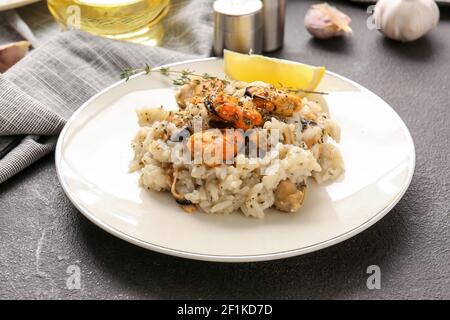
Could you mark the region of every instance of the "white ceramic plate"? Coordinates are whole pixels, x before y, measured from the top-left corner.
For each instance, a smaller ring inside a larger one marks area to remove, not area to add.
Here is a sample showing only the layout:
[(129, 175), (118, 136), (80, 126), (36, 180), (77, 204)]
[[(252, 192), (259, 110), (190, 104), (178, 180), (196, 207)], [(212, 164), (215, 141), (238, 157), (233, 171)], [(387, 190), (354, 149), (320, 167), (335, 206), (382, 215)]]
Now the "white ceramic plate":
[[(338, 182), (327, 186), (320, 186), (311, 182), (304, 205), (297, 214), (284, 214), (274, 210), (267, 213), (266, 218), (261, 220), (245, 217), (241, 214), (223, 215), (210, 215), (202, 213), (186, 214), (175, 203), (169, 194), (145, 191), (138, 186), (138, 173), (128, 174), (128, 162), (132, 158), (131, 141), (138, 129), (135, 109), (144, 106), (160, 106), (175, 108), (176, 104), (168, 79), (158, 74), (135, 76), (127, 82), (120, 82), (99, 93), (83, 105), (70, 119), (60, 136), (56, 150), (56, 167), (60, 181), (67, 195), (78, 209), (90, 220), (107, 231), (125, 240), (140, 246), (163, 253), (194, 259), (231, 262), (268, 260), (298, 255), (324, 248), (352, 237), (375, 223), (391, 210), (404, 194), (411, 180), (415, 164), (414, 144), (406, 126), (394, 110), (379, 97), (356, 83), (328, 71), (318, 89), (330, 92), (325, 98), (332, 118), (340, 124), (342, 131), (342, 140), (339, 146), (343, 154), (346, 170), (345, 176)], [(222, 76), (223, 61), (215, 59), (204, 59), (172, 65), (173, 69), (187, 69)]]
[(0, 11), (3, 11), (12, 9), (27, 5), (41, 0), (0, 0)]

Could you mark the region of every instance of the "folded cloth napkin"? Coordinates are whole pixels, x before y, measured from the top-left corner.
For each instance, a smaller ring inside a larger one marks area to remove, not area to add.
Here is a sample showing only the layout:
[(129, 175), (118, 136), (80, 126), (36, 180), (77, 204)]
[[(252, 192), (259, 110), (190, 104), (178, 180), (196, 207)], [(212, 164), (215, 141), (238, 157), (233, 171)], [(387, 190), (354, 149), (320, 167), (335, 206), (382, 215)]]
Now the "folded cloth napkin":
[[(74, 30), (62, 33), (54, 39), (39, 47), (0, 77), (0, 183), (6, 180), (42, 157), (54, 150), (58, 135), (69, 116), (89, 98), (102, 89), (118, 80), (122, 70), (128, 67), (142, 67), (146, 64), (155, 66), (209, 55), (212, 41), (211, 0), (190, 0), (186, 6), (175, 6), (166, 23), (166, 35), (164, 43), (169, 49), (158, 47), (150, 47), (105, 39)], [(184, 50), (182, 52), (173, 49)]]

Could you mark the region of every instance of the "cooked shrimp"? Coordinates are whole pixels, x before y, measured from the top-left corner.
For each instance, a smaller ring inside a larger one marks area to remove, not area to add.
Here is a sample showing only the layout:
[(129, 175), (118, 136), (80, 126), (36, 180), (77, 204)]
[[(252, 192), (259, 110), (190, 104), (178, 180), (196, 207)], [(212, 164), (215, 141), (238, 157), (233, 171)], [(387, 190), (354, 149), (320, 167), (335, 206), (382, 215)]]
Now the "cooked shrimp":
[(234, 128), (241, 129), (245, 131), (263, 123), (263, 119), (261, 113), (253, 107), (252, 103), (241, 103), (237, 97), (229, 96), (222, 94), (209, 97), (204, 102), (211, 112), (226, 122), (231, 123)]
[(218, 129), (211, 129), (199, 132), (192, 135), (189, 139), (187, 145), (192, 158), (196, 161), (200, 158), (202, 162), (208, 166), (212, 167), (232, 162), (241, 147), (244, 143), (244, 135), (238, 130), (232, 130), (226, 129), (222, 131)]
[(247, 88), (245, 94), (251, 97), (255, 106), (260, 109), (265, 110), (269, 112), (277, 115), (286, 116), (291, 116), (296, 111), (300, 110), (302, 107), (302, 99), (299, 97), (274, 88), (270, 88), (258, 87), (251, 86)]

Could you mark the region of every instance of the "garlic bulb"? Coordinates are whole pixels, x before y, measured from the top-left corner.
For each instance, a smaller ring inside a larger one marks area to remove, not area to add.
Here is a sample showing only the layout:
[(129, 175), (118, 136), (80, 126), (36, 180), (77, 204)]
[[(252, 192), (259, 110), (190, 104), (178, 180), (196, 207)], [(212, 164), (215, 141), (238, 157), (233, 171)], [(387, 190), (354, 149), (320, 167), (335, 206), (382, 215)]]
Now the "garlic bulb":
[(12, 43), (0, 46), (0, 73), (4, 72), (24, 57), (27, 53), (31, 44), (27, 41), (21, 41), (19, 42)]
[(326, 39), (351, 33), (352, 31), (349, 26), (351, 19), (345, 14), (334, 7), (330, 6), (326, 3), (314, 5), (307, 11), (304, 21), (305, 26), (310, 33), (315, 37), (321, 39)]
[(378, 29), (389, 38), (405, 42), (416, 40), (432, 30), (438, 23), (440, 14), (439, 9), (434, 0), (379, 0), (375, 6), (374, 15), (374, 20)]

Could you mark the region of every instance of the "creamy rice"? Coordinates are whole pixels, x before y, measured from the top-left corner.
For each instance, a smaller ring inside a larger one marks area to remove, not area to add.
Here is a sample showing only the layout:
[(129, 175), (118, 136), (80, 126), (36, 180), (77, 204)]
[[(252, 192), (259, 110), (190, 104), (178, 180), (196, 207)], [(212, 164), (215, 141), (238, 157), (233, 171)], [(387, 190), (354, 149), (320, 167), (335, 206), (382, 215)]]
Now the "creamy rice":
[[(304, 197), (308, 178), (311, 177), (319, 183), (335, 180), (344, 171), (343, 160), (336, 145), (340, 139), (340, 130), (336, 123), (331, 120), (318, 104), (305, 98), (301, 99), (301, 107), (289, 116), (267, 113), (262, 124), (253, 127), (251, 132), (258, 136), (258, 147), (267, 139), (267, 146), (260, 152), (252, 155), (243, 145), (239, 147), (234, 143), (237, 153), (226, 163), (209, 163), (200, 156), (200, 161), (193, 159), (189, 148), (193, 132), (211, 132), (214, 139), (215, 130), (225, 130), (212, 128), (212, 115), (206, 101), (210, 98), (195, 99), (194, 89), (198, 83), (183, 86), (176, 95), (181, 109), (176, 112), (169, 112), (161, 108), (143, 108), (138, 111), (138, 118), (140, 129), (133, 141), (132, 145), (135, 155), (130, 164), (130, 171), (140, 170), (139, 184), (151, 191), (170, 191), (183, 207), (193, 209), (198, 208), (207, 213), (230, 213), (239, 211), (247, 216), (263, 218), (266, 209), (274, 206), (284, 211), (295, 211), (300, 207)], [(265, 83), (228, 82), (220, 88), (220, 92), (233, 97), (238, 101), (252, 104), (246, 92), (247, 87), (273, 89)], [(238, 138), (251, 131), (247, 130), (243, 134), (239, 133)], [(201, 154), (207, 149), (200, 149)]]

